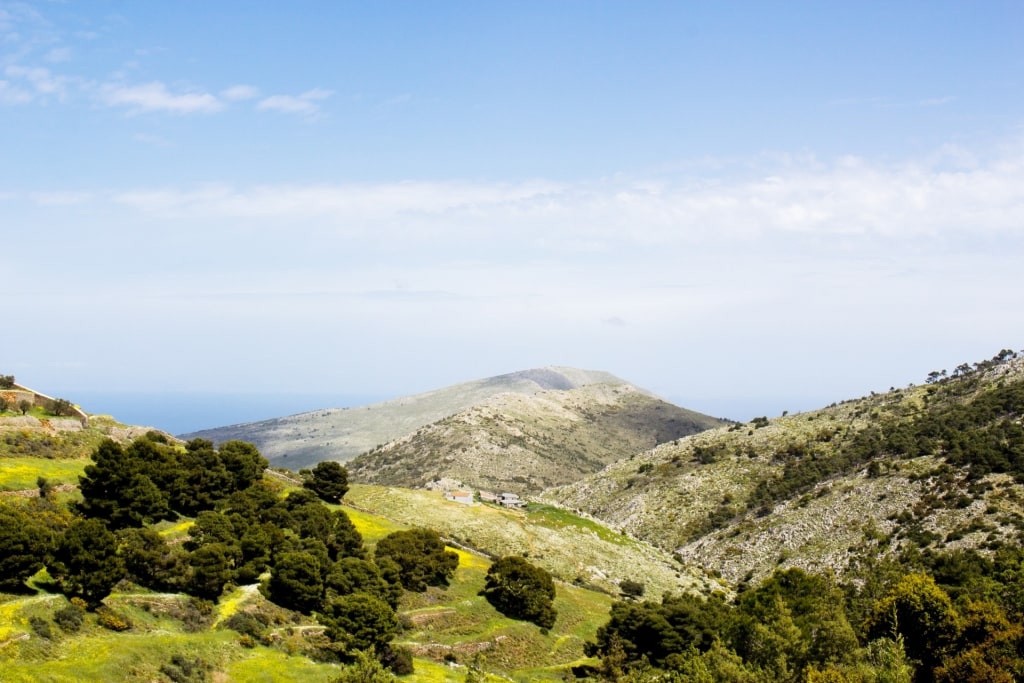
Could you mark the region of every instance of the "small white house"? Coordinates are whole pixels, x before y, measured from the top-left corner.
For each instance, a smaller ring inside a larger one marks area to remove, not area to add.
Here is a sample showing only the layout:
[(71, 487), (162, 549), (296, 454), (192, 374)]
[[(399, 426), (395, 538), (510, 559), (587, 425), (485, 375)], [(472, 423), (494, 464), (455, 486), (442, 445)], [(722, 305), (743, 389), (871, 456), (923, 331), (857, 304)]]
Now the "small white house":
[(454, 490), (445, 492), (445, 499), (465, 504), (472, 504), (474, 501), (472, 492), (461, 490)]
[(526, 506), (526, 501), (519, 498), (518, 494), (508, 492), (499, 494), (499, 499), (498, 501), (500, 505), (510, 508), (521, 508)]

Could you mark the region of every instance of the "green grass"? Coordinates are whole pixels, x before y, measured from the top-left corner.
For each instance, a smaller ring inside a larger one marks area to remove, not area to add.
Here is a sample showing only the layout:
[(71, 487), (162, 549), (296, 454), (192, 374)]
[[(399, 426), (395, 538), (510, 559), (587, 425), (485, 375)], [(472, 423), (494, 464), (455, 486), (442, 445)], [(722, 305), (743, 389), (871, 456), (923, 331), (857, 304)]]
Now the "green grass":
[(78, 484), (78, 477), (89, 462), (85, 460), (59, 460), (37, 457), (9, 457), (0, 459), (0, 490), (15, 491), (37, 488), (37, 481), (40, 476), (44, 477), (52, 484)]

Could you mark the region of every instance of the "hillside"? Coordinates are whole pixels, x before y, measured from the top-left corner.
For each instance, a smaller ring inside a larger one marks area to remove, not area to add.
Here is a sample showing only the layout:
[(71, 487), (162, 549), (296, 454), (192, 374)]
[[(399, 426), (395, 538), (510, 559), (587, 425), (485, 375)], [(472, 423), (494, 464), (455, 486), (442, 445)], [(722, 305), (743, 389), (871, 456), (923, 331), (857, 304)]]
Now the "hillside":
[(471, 381), (424, 393), (354, 408), (332, 408), (267, 420), (217, 428), (182, 435), (183, 439), (204, 438), (217, 443), (238, 439), (255, 444), (272, 464), (297, 471), (323, 460), (347, 461), (378, 446), (400, 438), (422, 427), (475, 406), (499, 394), (510, 393), (529, 395), (548, 390), (568, 390), (597, 383), (626, 384), (623, 380), (605, 372), (559, 367), (548, 367), (523, 371)]
[(1024, 529), (1024, 433), (1024, 359), (1005, 352), (988, 362), (960, 366), (951, 378), (932, 373), (930, 383), (834, 404), (824, 409), (705, 432), (616, 463), (581, 481), (545, 492), (544, 499), (584, 511), (620, 530), (659, 546), (685, 560), (716, 570), (730, 581), (764, 577), (777, 568), (794, 567), (840, 574), (877, 555), (893, 555), (904, 549), (994, 548), (1018, 542)]
[(720, 420), (682, 409), (623, 383), (602, 383), (566, 390), (547, 390), (530, 395), (506, 393), (496, 395), (471, 408), (427, 426), (352, 460), (347, 465), (353, 480), (392, 486), (417, 487), (439, 480), (454, 480), (472, 488), (532, 494), (554, 485), (575, 481), (614, 462), (664, 443), (723, 424)]

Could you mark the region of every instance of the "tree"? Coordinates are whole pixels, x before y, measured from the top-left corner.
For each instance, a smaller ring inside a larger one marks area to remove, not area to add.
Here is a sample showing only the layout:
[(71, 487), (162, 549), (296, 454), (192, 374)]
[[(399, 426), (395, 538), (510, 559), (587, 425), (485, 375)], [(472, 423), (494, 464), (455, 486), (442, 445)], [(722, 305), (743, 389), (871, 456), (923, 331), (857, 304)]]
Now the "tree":
[(213, 509), (219, 501), (234, 492), (235, 475), (228, 470), (223, 460), (214, 449), (212, 442), (204, 439), (193, 439), (186, 444), (186, 452), (179, 457), (178, 470), (179, 475), (171, 496), (171, 506), (178, 512), (188, 515), (194, 515), (201, 511)]
[(259, 452), (253, 444), (237, 440), (232, 440), (219, 445), (219, 455), (226, 469), (234, 477), (233, 489), (237, 491), (246, 489), (259, 479), (269, 463)]
[(74, 406), (69, 400), (62, 398), (56, 398), (50, 407), (50, 412), (58, 416), (69, 416), (73, 414), (74, 410)]
[(926, 672), (933, 671), (959, 634), (958, 616), (947, 593), (927, 574), (908, 574), (901, 578), (884, 598), (877, 603), (868, 623), (871, 638), (891, 637), (898, 634), (902, 638), (907, 656), (921, 663)]
[(436, 531), (423, 528), (415, 528), (409, 530), (394, 532), (378, 542), (375, 552), (375, 558), (385, 558), (389, 558), (399, 565), (401, 582), (405, 589), (416, 592), (423, 592), (430, 586), (446, 586), (458, 565), (458, 555), (446, 548)]
[(556, 590), (551, 576), (547, 571), (532, 564), (522, 557), (514, 556), (506, 556), (493, 563), (487, 573), (485, 585), (481, 593), (499, 612), (512, 618), (533, 622), (542, 628), (549, 629), (554, 625), (557, 613), (553, 606)]
[(23, 416), (32, 409), (33, 403), (26, 399), (23, 399), (18, 403), (18, 407)]
[(52, 537), (48, 529), (37, 523), (30, 514), (19, 507), (9, 506), (1, 506), (0, 511), (0, 590), (11, 592), (23, 590), (25, 581), (43, 567), (44, 559), (51, 549)]
[(331, 523), (330, 532), (326, 544), (332, 559), (351, 557), (363, 558), (366, 554), (363, 545), (363, 540), (361, 535), (343, 510), (336, 510), (331, 513)]
[(198, 597), (215, 601), (222, 593), (226, 584), (233, 578), (233, 549), (223, 543), (215, 542), (201, 546), (191, 553), (189, 557), (192, 573), (188, 588), (189, 593)]
[(376, 565), (364, 559), (353, 557), (345, 557), (336, 562), (328, 574), (325, 581), (325, 587), (329, 597), (353, 594), (359, 592), (374, 596), (388, 603), (393, 609), (397, 608), (398, 599), (401, 594), (396, 595), (389, 584), (385, 581)]
[(158, 487), (143, 469), (146, 461), (137, 457), (132, 446), (127, 449), (107, 438), (97, 448), (92, 457), (93, 464), (86, 466), (83, 475), (79, 476), (80, 489), (83, 499), (78, 508), (88, 516), (104, 519), (115, 529), (131, 526), (140, 526), (170, 516), (169, 496)]
[(318, 618), (326, 627), (326, 634), (331, 641), (342, 646), (348, 651), (384, 647), (398, 632), (398, 621), (395, 613), (388, 604), (377, 598), (363, 593), (356, 593), (332, 599)]
[(340, 463), (332, 461), (325, 461), (317, 464), (312, 470), (304, 483), (304, 487), (313, 491), (323, 500), (330, 503), (339, 503), (348, 490), (348, 472)]
[(313, 554), (306, 552), (286, 552), (280, 554), (272, 563), (271, 576), (266, 585), (265, 591), (269, 599), (281, 606), (308, 614), (319, 609), (321, 605), (324, 589), (321, 573), (321, 563)]
[(0, 389), (10, 389), (14, 388), (15, 384), (15, 376), (11, 375), (0, 375)]
[(184, 581), (188, 574), (188, 557), (180, 545), (170, 546), (159, 533), (148, 527), (124, 529), (118, 532), (119, 552), (125, 563), (128, 578), (136, 584), (153, 590), (176, 592), (182, 589)]
[(124, 563), (118, 553), (116, 538), (99, 519), (80, 519), (71, 523), (58, 542), (49, 568), (50, 572), (66, 596), (82, 598), (90, 608), (95, 608), (109, 595), (112, 589), (126, 574)]

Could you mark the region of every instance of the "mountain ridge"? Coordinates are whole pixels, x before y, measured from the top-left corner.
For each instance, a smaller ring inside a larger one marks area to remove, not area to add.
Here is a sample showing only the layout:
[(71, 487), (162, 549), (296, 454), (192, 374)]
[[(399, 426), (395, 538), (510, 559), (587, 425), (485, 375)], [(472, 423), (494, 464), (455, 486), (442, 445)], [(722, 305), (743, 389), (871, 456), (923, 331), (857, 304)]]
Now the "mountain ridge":
[(568, 390), (594, 384), (626, 385), (625, 381), (608, 372), (557, 366), (546, 366), (468, 381), (429, 391), (357, 407), (324, 409), (287, 416), (203, 430), (180, 435), (182, 439), (205, 438), (217, 443), (237, 439), (254, 443), (272, 464), (297, 470), (324, 460), (346, 462), (365, 452), (411, 433), (420, 428), (456, 414), (501, 393), (531, 395), (548, 390)]
[(616, 460), (629, 457), (659, 443), (674, 440), (724, 423), (720, 420), (675, 406), (628, 384), (593, 384), (566, 390), (552, 389), (527, 396), (509, 393), (496, 394), (485, 401), (375, 449), (346, 463), (354, 481), (404, 487), (421, 487), (438, 480), (453, 480), (473, 488), (531, 494), (553, 485), (573, 481)]

